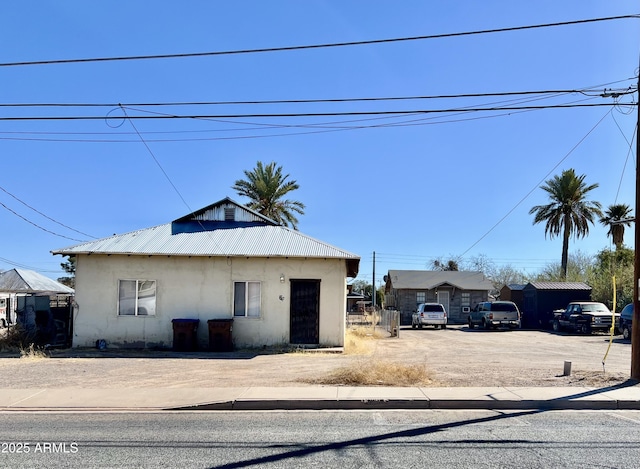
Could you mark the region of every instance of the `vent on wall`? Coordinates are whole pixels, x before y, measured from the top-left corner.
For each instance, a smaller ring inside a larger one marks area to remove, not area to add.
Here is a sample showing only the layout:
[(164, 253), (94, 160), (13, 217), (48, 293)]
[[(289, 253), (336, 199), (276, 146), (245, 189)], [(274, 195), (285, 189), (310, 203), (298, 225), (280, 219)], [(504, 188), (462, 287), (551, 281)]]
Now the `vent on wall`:
[(470, 311), (470, 307), (462, 307), (462, 312), (465, 313), (469, 313)]
[(225, 221), (235, 221), (235, 208), (233, 207), (228, 207), (224, 209), (224, 213)]

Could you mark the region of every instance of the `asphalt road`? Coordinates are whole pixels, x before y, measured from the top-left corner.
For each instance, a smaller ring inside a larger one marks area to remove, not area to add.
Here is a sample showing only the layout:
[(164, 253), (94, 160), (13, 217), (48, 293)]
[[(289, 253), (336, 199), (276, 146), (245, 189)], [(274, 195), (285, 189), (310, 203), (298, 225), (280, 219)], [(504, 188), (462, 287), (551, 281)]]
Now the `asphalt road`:
[(67, 414), (53, 413), (0, 414), (0, 466), (13, 468), (56, 467), (80, 468), (103, 467), (145, 468), (150, 467), (215, 468), (291, 468), (328, 467), (351, 468), (421, 468), (425, 467), (466, 468), (512, 467), (527, 468), (640, 467), (640, 411), (563, 412), (559, 411), (523, 411), (510, 413), (487, 411), (386, 411), (328, 412), (196, 412)]

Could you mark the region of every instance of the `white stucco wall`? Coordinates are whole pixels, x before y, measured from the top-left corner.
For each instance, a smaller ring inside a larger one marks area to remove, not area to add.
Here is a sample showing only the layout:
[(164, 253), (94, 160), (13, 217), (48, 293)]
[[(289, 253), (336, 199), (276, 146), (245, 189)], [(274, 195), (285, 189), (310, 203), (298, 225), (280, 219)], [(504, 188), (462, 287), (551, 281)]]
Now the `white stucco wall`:
[[(95, 346), (96, 340), (104, 339), (109, 347), (171, 347), (173, 339), (172, 318), (199, 319), (198, 341), (201, 348), (208, 347), (208, 320), (233, 318), (233, 283), (237, 281), (261, 281), (261, 318), (234, 317), (232, 336), (235, 347), (272, 345), (288, 343), (290, 324), (289, 279), (320, 279), (320, 312), (319, 337), (321, 345), (344, 346), (346, 299), (346, 268), (344, 260), (331, 259), (231, 258), (94, 255), (79, 255), (77, 259), (76, 282), (76, 310), (74, 314), (73, 346)], [(156, 280), (156, 316), (118, 316), (118, 282), (125, 279)], [(286, 281), (281, 283), (280, 278), (283, 273)]]

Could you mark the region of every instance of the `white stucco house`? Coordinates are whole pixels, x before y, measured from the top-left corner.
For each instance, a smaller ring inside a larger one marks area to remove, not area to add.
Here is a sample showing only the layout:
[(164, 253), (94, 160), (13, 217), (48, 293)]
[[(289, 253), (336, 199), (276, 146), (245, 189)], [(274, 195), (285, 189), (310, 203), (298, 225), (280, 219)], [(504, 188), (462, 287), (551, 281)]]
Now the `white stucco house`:
[(95, 346), (96, 341), (105, 340), (107, 347), (132, 348), (171, 347), (174, 333), (173, 319), (198, 319), (197, 342), (203, 349), (209, 344), (207, 320), (232, 320), (232, 337), (235, 347), (258, 347), (280, 344), (344, 346), (347, 280), (357, 275), (360, 260), (358, 256), (283, 226), (227, 198), (169, 223), (55, 250), (53, 254), (76, 256), (75, 310), (73, 317), (73, 347)]

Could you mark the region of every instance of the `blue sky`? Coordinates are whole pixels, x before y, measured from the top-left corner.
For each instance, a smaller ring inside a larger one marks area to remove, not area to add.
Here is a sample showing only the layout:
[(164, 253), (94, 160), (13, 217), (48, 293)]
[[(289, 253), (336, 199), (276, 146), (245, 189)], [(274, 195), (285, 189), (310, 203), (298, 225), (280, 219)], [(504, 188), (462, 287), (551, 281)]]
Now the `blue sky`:
[[(532, 225), (531, 207), (548, 202), (540, 183), (570, 167), (600, 186), (591, 195), (605, 206), (616, 203), (634, 204), (636, 110), (625, 106), (426, 114), (130, 120), (0, 120), (0, 154), (3, 172), (0, 195), (0, 270), (23, 266), (57, 279), (63, 259), (49, 252), (85, 240), (163, 224), (228, 196), (245, 203), (230, 187), (259, 161), (276, 161), (301, 187), (293, 196), (307, 205), (298, 228), (304, 233), (362, 256), (359, 279), (372, 281), (372, 253), (376, 251), (376, 284), (389, 269), (429, 269), (434, 259), (486, 257), (498, 265), (507, 264), (531, 274), (560, 259), (562, 240), (545, 238), (543, 225)], [(125, 116), (117, 104), (125, 104), (127, 115), (227, 115), (407, 111), (533, 105), (613, 103), (597, 95), (605, 88), (624, 89), (637, 86), (640, 19), (621, 20), (455, 37), (326, 48), (197, 57), (0, 67), (0, 104), (107, 104), (103, 107), (0, 107), (0, 117), (89, 116)], [(516, 27), (640, 13), (636, 1), (368, 1), (360, 0), (139, 2), (125, 1), (4, 2), (0, 63), (244, 50), (412, 37)], [(554, 90), (591, 90), (583, 94), (481, 97), (394, 101), (149, 107), (135, 104), (369, 98), (477, 94)], [(570, 241), (570, 252), (593, 254), (611, 245), (604, 228), (596, 224), (587, 239)], [(627, 245), (633, 241), (632, 228), (626, 234)], [(637, 92), (620, 101), (637, 101)]]

